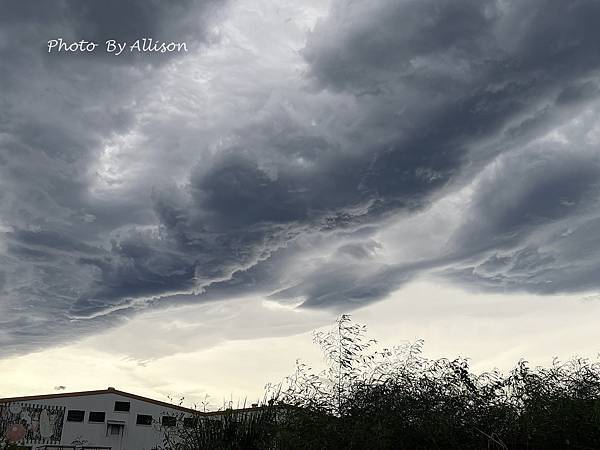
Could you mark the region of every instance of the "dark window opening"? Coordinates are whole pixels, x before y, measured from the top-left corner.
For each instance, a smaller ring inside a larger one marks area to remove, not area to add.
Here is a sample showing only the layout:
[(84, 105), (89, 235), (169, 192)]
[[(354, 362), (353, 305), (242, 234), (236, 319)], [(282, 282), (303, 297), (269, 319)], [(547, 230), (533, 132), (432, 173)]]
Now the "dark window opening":
[(122, 434), (124, 429), (124, 425), (120, 424), (109, 423), (107, 426), (107, 435), (111, 435), (113, 436)]
[(183, 421), (184, 427), (191, 428), (193, 428), (197, 426), (198, 424), (198, 418), (194, 417), (185, 417)]
[(151, 425), (152, 423), (153, 417), (150, 415), (146, 415), (138, 414), (137, 417), (136, 424), (139, 425)]
[(166, 427), (171, 427), (176, 426), (177, 419), (175, 418), (177, 417), (169, 416), (163, 416), (162, 419), (162, 425)]
[(116, 401), (114, 407), (114, 411), (123, 412), (129, 412), (130, 410), (130, 402)]
[(102, 423), (105, 421), (105, 412), (101, 412), (91, 411), (89, 414), (89, 422)]
[(84, 420), (85, 415), (85, 411), (79, 410), (69, 410), (67, 414), (67, 421), (70, 422), (83, 422)]

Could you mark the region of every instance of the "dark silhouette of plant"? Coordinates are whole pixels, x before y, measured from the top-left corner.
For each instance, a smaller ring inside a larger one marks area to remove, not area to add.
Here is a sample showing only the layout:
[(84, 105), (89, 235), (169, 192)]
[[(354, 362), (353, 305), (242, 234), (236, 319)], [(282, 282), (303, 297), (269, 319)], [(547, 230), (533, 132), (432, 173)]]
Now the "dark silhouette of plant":
[(164, 434), (164, 448), (171, 450), (194, 450), (198, 449), (231, 450), (247, 450), (274, 449), (277, 418), (278, 407), (272, 402), (265, 402), (259, 407), (233, 409), (227, 408), (215, 414), (206, 413), (193, 416), (182, 414), (177, 418), (178, 426), (163, 428)]
[(521, 361), (507, 375), (494, 371), (477, 375), (470, 371), (467, 359), (429, 359), (422, 355), (423, 341), (387, 349), (377, 349), (375, 341), (367, 339), (365, 327), (352, 322), (350, 316), (342, 316), (331, 330), (314, 334), (314, 340), (323, 349), (327, 368), (319, 373), (297, 361), (296, 372), (278, 385), (269, 388), (262, 406), (248, 411), (225, 411), (223, 415), (203, 419), (192, 429), (193, 439), (184, 439), (185, 445), (171, 447), (182, 450), (210, 448), (223, 449), (450, 449), (540, 450), (545, 449), (600, 449), (600, 364), (583, 358), (562, 362), (555, 360), (549, 368), (531, 368), (526, 361)]

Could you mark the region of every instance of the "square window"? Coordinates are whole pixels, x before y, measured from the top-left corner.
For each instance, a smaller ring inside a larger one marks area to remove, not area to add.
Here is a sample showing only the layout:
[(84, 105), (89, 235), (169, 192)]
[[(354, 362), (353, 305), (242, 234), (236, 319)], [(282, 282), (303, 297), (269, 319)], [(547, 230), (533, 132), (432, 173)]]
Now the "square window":
[(199, 421), (198, 418), (194, 417), (185, 417), (183, 421), (184, 427), (189, 428), (195, 428), (198, 424)]
[(116, 401), (114, 407), (114, 411), (121, 412), (129, 412), (130, 410), (130, 402), (118, 401)]
[(152, 423), (153, 417), (150, 415), (146, 415), (138, 414), (137, 417), (136, 424), (139, 425), (151, 425)]
[(84, 420), (85, 415), (85, 411), (79, 410), (69, 410), (67, 414), (67, 421), (70, 422), (83, 422)]
[(107, 428), (107, 435), (116, 436), (116, 435), (120, 435), (122, 434), (124, 429), (124, 425), (120, 424), (110, 423), (108, 423)]
[(161, 422), (163, 426), (167, 427), (171, 427), (176, 426), (177, 419), (175, 418), (177, 417), (169, 416), (163, 416)]
[(105, 421), (105, 412), (90, 411), (89, 416), (89, 422), (100, 423), (104, 423)]

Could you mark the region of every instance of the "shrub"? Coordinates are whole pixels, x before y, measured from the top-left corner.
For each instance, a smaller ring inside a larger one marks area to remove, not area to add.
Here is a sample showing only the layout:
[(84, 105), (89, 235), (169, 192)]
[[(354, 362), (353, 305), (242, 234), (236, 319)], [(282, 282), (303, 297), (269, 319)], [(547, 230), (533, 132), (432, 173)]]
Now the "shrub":
[(433, 449), (595, 449), (600, 448), (600, 364), (580, 357), (563, 363), (557, 360), (548, 368), (532, 368), (523, 360), (507, 375), (493, 371), (477, 375), (471, 372), (467, 359), (428, 359), (422, 355), (423, 341), (378, 351), (373, 340), (367, 339), (365, 328), (344, 314), (329, 332), (314, 334), (315, 341), (323, 350), (327, 368), (318, 373), (299, 361), (293, 375), (267, 390), (266, 402), (252, 414), (242, 411), (227, 411), (217, 420), (203, 418), (191, 432), (193, 436), (179, 436), (178, 450), (203, 449)]

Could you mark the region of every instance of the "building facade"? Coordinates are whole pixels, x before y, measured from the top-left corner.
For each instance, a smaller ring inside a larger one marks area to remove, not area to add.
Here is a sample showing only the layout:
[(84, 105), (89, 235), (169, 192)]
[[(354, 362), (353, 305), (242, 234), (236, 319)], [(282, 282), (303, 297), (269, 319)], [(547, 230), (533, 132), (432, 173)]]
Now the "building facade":
[(176, 405), (147, 398), (114, 389), (102, 390), (0, 399), (0, 431), (4, 440), (18, 445), (24, 449), (32, 450), (152, 450), (162, 446), (165, 433), (171, 427), (193, 426), (194, 420), (203, 413)]

